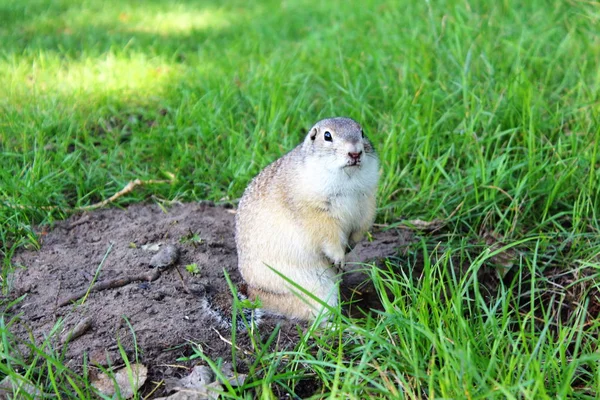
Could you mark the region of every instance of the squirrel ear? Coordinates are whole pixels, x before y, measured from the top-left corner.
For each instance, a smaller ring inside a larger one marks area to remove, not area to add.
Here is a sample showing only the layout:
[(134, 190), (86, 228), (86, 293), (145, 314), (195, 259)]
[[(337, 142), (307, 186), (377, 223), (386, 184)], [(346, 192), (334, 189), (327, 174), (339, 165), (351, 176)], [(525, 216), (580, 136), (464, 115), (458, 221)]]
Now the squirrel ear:
[(318, 131), (316, 127), (311, 130), (310, 135), (311, 140), (315, 140), (316, 136), (318, 132)]

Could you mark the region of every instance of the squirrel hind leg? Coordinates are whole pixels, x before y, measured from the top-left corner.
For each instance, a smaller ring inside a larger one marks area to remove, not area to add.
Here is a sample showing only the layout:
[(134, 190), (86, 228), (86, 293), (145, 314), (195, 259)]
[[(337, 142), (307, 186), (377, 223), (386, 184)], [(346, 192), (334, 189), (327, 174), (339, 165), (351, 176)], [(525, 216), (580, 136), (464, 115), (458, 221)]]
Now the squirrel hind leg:
[[(268, 312), (302, 320), (314, 320), (317, 315), (322, 311), (323, 305), (301, 294), (296, 294), (291, 292), (287, 293), (275, 293), (252, 287), (248, 287), (248, 292), (250, 299), (254, 300), (258, 297), (262, 304), (262, 308)], [(330, 306), (335, 307), (338, 302), (337, 291), (329, 294), (328, 298), (322, 299)]]

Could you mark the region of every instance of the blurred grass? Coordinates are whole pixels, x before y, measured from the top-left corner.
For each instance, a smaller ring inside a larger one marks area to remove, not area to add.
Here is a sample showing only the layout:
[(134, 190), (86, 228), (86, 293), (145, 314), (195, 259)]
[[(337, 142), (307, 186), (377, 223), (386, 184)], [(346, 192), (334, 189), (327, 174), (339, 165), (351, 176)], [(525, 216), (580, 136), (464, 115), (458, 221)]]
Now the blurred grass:
[(534, 238), (535, 247), (524, 246), (524, 263), (538, 273), (550, 265), (568, 268), (584, 264), (598, 271), (600, 248), (598, 213), (600, 209), (599, 159), (600, 5), (583, 0), (483, 1), (376, 1), (329, 3), (310, 1), (127, 1), (4, 1), (0, 5), (0, 238), (5, 277), (15, 248), (36, 241), (30, 225), (66, 217), (70, 209), (108, 198), (132, 179), (164, 179), (174, 174), (175, 182), (141, 188), (117, 201), (119, 206), (151, 197), (189, 201), (204, 199), (235, 201), (253, 175), (271, 161), (297, 144), (315, 120), (337, 114), (360, 120), (382, 157), (382, 179), (379, 191), (379, 222), (394, 224), (401, 218), (444, 219), (453, 213), (447, 245), (453, 254), (461, 254), (489, 230), (508, 243)]

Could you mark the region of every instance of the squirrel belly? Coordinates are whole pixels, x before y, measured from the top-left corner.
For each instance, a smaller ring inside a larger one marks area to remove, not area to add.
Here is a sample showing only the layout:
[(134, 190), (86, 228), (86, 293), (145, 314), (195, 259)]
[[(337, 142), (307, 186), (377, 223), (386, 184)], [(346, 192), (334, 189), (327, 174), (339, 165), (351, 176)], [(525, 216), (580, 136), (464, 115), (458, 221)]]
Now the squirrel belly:
[(312, 319), (323, 306), (302, 291), (310, 293), (322, 302), (331, 306), (337, 305), (339, 274), (334, 265), (342, 266), (349, 248), (358, 242), (374, 222), (379, 163), (373, 148), (356, 122), (347, 118), (333, 118), (318, 122), (310, 131), (302, 144), (264, 169), (248, 186), (240, 202), (236, 218), (236, 242), (238, 253), (238, 268), (248, 287), (248, 294), (253, 299), (258, 297), (267, 311), (299, 319)]

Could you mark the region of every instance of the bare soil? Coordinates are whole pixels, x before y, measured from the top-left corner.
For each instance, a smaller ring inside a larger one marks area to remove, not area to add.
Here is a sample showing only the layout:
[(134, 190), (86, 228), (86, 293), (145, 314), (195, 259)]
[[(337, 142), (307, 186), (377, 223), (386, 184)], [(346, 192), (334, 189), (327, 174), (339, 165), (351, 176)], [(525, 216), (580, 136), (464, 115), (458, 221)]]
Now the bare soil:
[[(111, 208), (75, 215), (40, 231), (41, 248), (37, 250), (21, 250), (13, 258), (13, 265), (19, 266), (11, 278), (12, 297), (26, 296), (10, 311), (14, 315), (21, 314), (12, 328), (14, 334), (25, 342), (32, 338), (38, 346), (46, 339), (59, 349), (71, 330), (83, 320), (89, 328), (67, 343), (65, 355), (66, 365), (76, 370), (80, 369), (86, 357), (94, 365), (120, 364), (119, 343), (131, 359), (136, 357), (150, 369), (149, 382), (186, 374), (174, 366), (187, 364), (176, 360), (192, 353), (192, 343), (199, 344), (207, 356), (213, 359), (232, 360), (231, 331), (206, 305), (215, 305), (215, 299), (231, 298), (231, 292), (224, 276), (225, 271), (235, 286), (243, 287), (238, 273), (234, 234), (234, 210), (204, 202), (169, 206), (137, 204), (124, 209)], [(404, 230), (374, 231), (372, 240), (359, 244), (356, 250), (359, 261), (371, 261), (395, 255), (412, 240), (411, 232)], [(378, 298), (366, 282), (366, 274), (356, 272), (347, 274), (342, 289), (342, 294), (356, 301), (351, 312), (378, 306)], [(268, 315), (260, 326), (260, 332), (269, 335), (278, 323), (281, 327), (277, 347), (291, 349), (298, 341), (297, 322)], [(145, 247), (156, 244), (177, 246), (180, 254), (176, 264), (157, 271), (149, 265), (154, 252)], [(86, 292), (93, 284), (115, 280), (116, 284), (103, 290)], [(241, 350), (250, 349), (248, 334), (241, 334), (236, 341)], [(81, 291), (85, 294), (81, 300), (65, 302), (73, 294)], [(195, 263), (200, 273), (192, 274), (185, 268)]]

